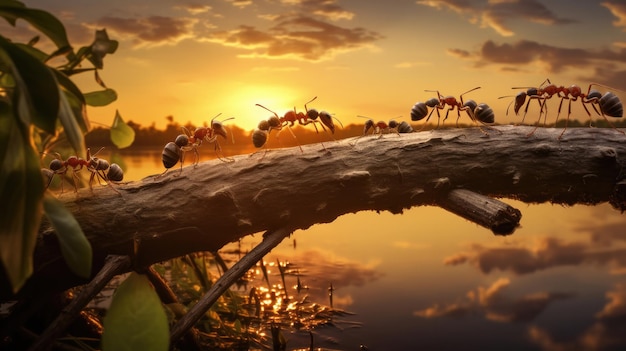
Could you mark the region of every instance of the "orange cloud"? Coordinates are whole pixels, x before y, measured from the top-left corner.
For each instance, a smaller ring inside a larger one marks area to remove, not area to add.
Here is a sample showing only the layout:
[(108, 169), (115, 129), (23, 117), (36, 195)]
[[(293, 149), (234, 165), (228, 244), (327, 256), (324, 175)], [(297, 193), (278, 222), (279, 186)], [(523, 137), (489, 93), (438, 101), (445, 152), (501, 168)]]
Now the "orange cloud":
[(170, 44), (175, 44), (185, 39), (194, 38), (193, 26), (197, 23), (197, 19), (178, 17), (154, 16), (139, 18), (126, 18), (107, 16), (99, 19), (96, 25), (106, 27), (111, 34), (111, 37), (118, 37), (132, 36), (136, 47), (147, 46), (157, 46)]
[(617, 18), (613, 23), (614, 27), (622, 28), (622, 31), (626, 31), (626, 4), (622, 2), (614, 1), (605, 1), (600, 4), (610, 10), (613, 15)]
[(535, 0), (490, 1), (483, 5), (479, 5), (471, 4), (467, 1), (459, 0), (444, 0), (442, 1), (417, 1), (417, 4), (427, 6), (441, 10), (446, 9), (451, 10), (459, 14), (467, 16), (470, 23), (480, 23), (480, 27), (491, 28), (502, 36), (511, 36), (515, 35), (514, 31), (508, 26), (508, 22), (515, 19), (520, 19), (545, 25), (558, 25), (574, 23), (577, 21), (571, 19), (558, 17), (543, 4)]
[(241, 26), (235, 30), (216, 32), (207, 39), (210, 41), (251, 51), (249, 55), (243, 57), (292, 58), (313, 61), (328, 60), (338, 53), (364, 48), (383, 37), (379, 34), (362, 28), (345, 28), (316, 19), (312, 17), (301, 15), (278, 16), (275, 20), (276, 24), (267, 31), (263, 31), (251, 26)]

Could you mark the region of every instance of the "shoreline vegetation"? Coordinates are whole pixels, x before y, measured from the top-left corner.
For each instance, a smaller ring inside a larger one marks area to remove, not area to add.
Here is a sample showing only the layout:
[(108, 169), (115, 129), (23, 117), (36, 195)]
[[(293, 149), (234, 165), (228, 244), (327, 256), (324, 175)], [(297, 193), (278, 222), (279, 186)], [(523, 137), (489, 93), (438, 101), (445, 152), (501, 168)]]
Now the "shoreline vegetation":
[[(279, 132), (272, 132), (266, 146), (268, 149), (318, 143), (327, 143), (346, 138), (363, 135), (364, 124), (349, 124), (342, 127), (337, 125), (334, 134), (324, 130), (318, 125), (319, 133), (310, 125), (302, 126), (297, 124), (290, 128), (294, 135), (285, 128)], [(135, 139), (132, 145), (123, 150), (140, 150), (153, 149), (160, 152), (167, 143), (174, 140), (178, 135), (183, 133), (183, 127), (193, 133), (196, 127), (189, 122), (182, 124), (176, 122), (172, 116), (167, 116), (168, 123), (164, 129), (157, 129), (154, 124), (147, 126), (131, 121), (126, 122), (135, 132)], [(252, 143), (252, 129), (244, 129), (235, 124), (225, 123), (224, 125), (228, 132), (228, 139), (219, 138), (219, 144), (228, 155), (252, 153), (257, 150)], [(87, 145), (96, 148), (104, 147), (111, 150), (117, 149), (111, 141), (108, 128), (99, 126), (94, 128), (86, 134), (85, 139)], [(415, 131), (425, 131), (433, 129), (436, 125), (432, 123), (425, 126), (423, 121), (409, 122)], [(570, 119), (566, 128), (589, 127), (589, 120)], [(599, 128), (613, 128), (601, 117), (593, 120), (592, 125)], [(564, 128), (566, 119), (560, 118), (557, 123), (545, 124), (546, 127)], [(610, 120), (616, 128), (626, 128), (626, 119)], [(456, 124), (449, 120), (438, 128), (456, 128)], [(476, 125), (459, 124), (459, 127), (470, 127)], [(371, 129), (368, 133), (372, 133)]]

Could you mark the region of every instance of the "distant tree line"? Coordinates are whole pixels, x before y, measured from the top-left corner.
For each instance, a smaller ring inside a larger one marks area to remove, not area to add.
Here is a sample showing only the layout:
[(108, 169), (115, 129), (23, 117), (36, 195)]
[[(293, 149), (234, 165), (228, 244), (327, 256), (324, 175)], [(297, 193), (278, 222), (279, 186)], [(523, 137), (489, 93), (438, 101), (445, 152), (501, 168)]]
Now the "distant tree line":
[[(343, 127), (337, 126), (334, 135), (318, 126), (319, 134), (312, 125), (302, 126), (296, 124), (293, 128), (284, 128), (281, 132), (273, 130), (267, 143), (267, 148), (286, 147), (323, 142), (324, 143), (351, 137), (362, 135), (364, 130), (364, 124), (350, 124)], [(167, 116), (168, 123), (164, 129), (157, 129), (154, 124), (146, 127), (132, 121), (126, 123), (135, 130), (135, 140), (131, 148), (160, 149), (183, 132), (183, 126), (192, 133), (196, 127), (189, 122), (183, 125), (175, 121), (172, 116)], [(219, 139), (219, 143), (228, 154), (237, 154), (253, 152), (255, 149), (252, 143), (252, 130), (246, 130), (234, 124), (224, 123), (229, 135), (229, 140)], [(108, 128), (96, 127), (89, 132), (85, 138), (88, 146), (97, 147), (115, 148), (111, 142)], [(569, 119), (568, 128), (589, 127), (589, 120)], [(415, 130), (429, 130), (433, 128), (433, 124), (424, 126), (423, 121), (411, 124)], [(595, 127), (612, 127), (602, 118), (597, 118), (591, 124)], [(626, 128), (626, 121), (622, 120), (610, 119), (615, 127)], [(556, 127), (564, 128), (566, 120), (562, 118), (556, 123)], [(445, 128), (456, 127), (448, 122), (444, 126)], [(527, 120), (528, 124), (535, 123), (536, 121)], [(555, 125), (555, 123), (545, 125), (549, 127)], [(466, 127), (472, 125), (459, 125), (459, 127)]]

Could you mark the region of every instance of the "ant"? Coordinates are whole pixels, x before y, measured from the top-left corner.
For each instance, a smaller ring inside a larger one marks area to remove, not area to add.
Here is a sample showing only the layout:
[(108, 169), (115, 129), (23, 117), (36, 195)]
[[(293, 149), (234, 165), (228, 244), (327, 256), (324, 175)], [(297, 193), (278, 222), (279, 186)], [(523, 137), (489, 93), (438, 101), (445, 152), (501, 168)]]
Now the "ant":
[[(277, 138), (283, 127), (286, 127), (297, 142), (297, 138), (291, 129), (291, 124), (292, 126), (296, 120), (287, 120), (284, 116), (281, 120), (277, 113), (258, 103), (256, 105), (274, 114), (274, 116), (270, 116), (267, 120), (261, 120), (252, 134), (252, 141), (254, 146), (260, 149), (265, 147), (269, 138), (269, 136), (272, 130), (277, 130)], [(299, 143), (297, 144), (301, 152), (303, 152), (302, 148)], [(284, 115), (288, 115), (290, 111)]]
[(356, 117), (368, 119), (364, 125), (363, 133), (357, 138), (352, 146), (355, 146), (359, 139), (364, 136), (368, 134), (371, 129), (373, 135), (379, 135), (379, 138), (382, 138), (383, 134), (387, 134), (393, 132), (399, 136), (401, 132), (402, 133), (410, 133), (414, 131), (411, 125), (407, 122), (403, 121), (399, 123), (392, 119), (387, 123), (383, 121), (374, 122), (374, 120), (362, 115), (359, 115)]
[[(544, 117), (544, 124), (547, 117), (547, 111), (546, 100), (556, 95), (561, 98), (557, 114), (557, 122), (561, 112), (563, 101), (568, 99), (568, 112), (565, 127), (557, 139), (561, 139), (567, 128), (568, 121), (571, 114), (571, 107), (572, 101), (580, 100), (583, 107), (591, 119), (591, 114), (586, 105), (591, 103), (591, 106), (597, 114), (602, 116), (614, 129), (615, 127), (606, 117), (622, 118), (623, 114), (623, 107), (619, 98), (613, 92), (608, 92), (603, 95), (598, 90), (592, 89), (592, 86), (607, 86), (597, 83), (591, 83), (586, 93), (577, 85), (570, 85), (569, 87), (557, 86), (547, 79), (537, 88), (532, 87), (527, 88), (526, 92), (521, 92), (516, 95), (514, 109), (517, 115), (522, 106), (526, 101), (525, 111), (522, 124), (527, 113), (529, 104), (532, 99), (537, 99), (540, 106), (540, 111), (539, 118), (535, 127), (527, 136), (532, 136), (539, 126), (541, 118), (541, 114), (546, 110)], [(515, 87), (512, 89), (519, 89), (522, 87)], [(507, 108), (507, 115), (509, 109), (511, 104)], [(622, 130), (617, 130), (621, 133), (624, 134)], [(596, 106), (600, 106), (600, 111)], [(527, 102), (525, 97), (529, 98)]]
[[(476, 87), (461, 94), (459, 100), (452, 96), (444, 96), (440, 94), (438, 90), (424, 90), (428, 92), (436, 92), (438, 97), (429, 99), (425, 102), (419, 102), (414, 105), (411, 111), (411, 120), (418, 121), (427, 116), (426, 123), (429, 120), (433, 112), (437, 111), (438, 121), (436, 128), (440, 126), (440, 114), (439, 110), (443, 109), (447, 106), (449, 106), (443, 121), (445, 122), (451, 110), (457, 109), (457, 118), (456, 122), (457, 128), (461, 110), (465, 111), (473, 122), (479, 122), (482, 124), (490, 124), (494, 122), (495, 118), (494, 111), (485, 103), (478, 104), (473, 100), (463, 101), (463, 95), (481, 88), (482, 87)], [(427, 117), (428, 107), (432, 108)]]
[[(319, 122), (323, 129), (326, 130), (325, 127), (327, 127), (331, 132), (333, 135), (335, 131), (335, 126), (333, 121), (333, 117), (339, 124), (343, 129), (343, 125), (340, 120), (333, 116), (329, 113), (323, 110), (318, 112), (316, 109), (308, 109), (306, 105), (317, 99), (317, 96), (316, 96), (304, 105), (306, 112), (306, 116), (308, 120), (313, 121), (304, 124), (314, 123), (314, 127), (319, 117)], [(317, 132), (317, 126), (316, 129)]]
[[(591, 125), (591, 112), (587, 109), (586, 104), (591, 104), (592, 107), (597, 114), (602, 116), (609, 125), (620, 133), (625, 134), (624, 131), (617, 129), (606, 117), (621, 118), (623, 115), (623, 106), (618, 96), (611, 92), (607, 92), (603, 95), (599, 90), (591, 89), (594, 85), (608, 87), (597, 83), (591, 83), (588, 88), (587, 93), (583, 93), (581, 88), (576, 85), (572, 85), (568, 88), (560, 87), (561, 101), (557, 116), (557, 121), (561, 110), (562, 104), (564, 99), (568, 99), (568, 112), (564, 129), (557, 139), (561, 139), (567, 128), (567, 126), (571, 112), (571, 102), (580, 99), (582, 105), (590, 119), (590, 127)], [(597, 109), (596, 105), (598, 105), (600, 110)]]
[[(209, 143), (215, 143), (214, 150), (219, 160), (226, 162), (231, 162), (235, 160), (231, 158), (223, 156), (221, 147), (218, 141), (218, 135), (227, 140), (227, 130), (222, 123), (228, 120), (234, 119), (234, 116), (217, 122), (216, 118), (222, 114), (218, 113), (211, 121), (211, 127), (198, 127), (192, 134), (186, 127), (181, 127), (184, 133), (177, 136), (174, 142), (168, 142), (165, 146), (162, 152), (162, 160), (163, 164), (166, 169), (161, 175), (165, 174), (172, 167), (180, 160), (181, 166), (179, 174), (181, 173), (184, 161), (184, 154), (189, 151), (194, 151), (194, 160), (193, 164), (195, 168), (199, 162), (199, 156), (198, 149), (203, 141)], [(234, 136), (232, 136), (234, 142)]]
[[(71, 167), (72, 169), (72, 175), (75, 191), (78, 192), (78, 186), (76, 180), (78, 177), (76, 173), (85, 168), (91, 172), (89, 183), (89, 187), (93, 191), (92, 185), (94, 178), (105, 181), (111, 188), (119, 194), (119, 191), (112, 186), (110, 182), (121, 182), (123, 179), (123, 171), (119, 165), (115, 163), (110, 163), (103, 159), (95, 157), (103, 148), (102, 148), (92, 155), (88, 147), (85, 159), (75, 156), (70, 156), (64, 161), (59, 153), (54, 153), (55, 157), (50, 163), (48, 169), (42, 169), (43, 173), (48, 177), (48, 182), (45, 188), (49, 187), (55, 175), (65, 175)], [(61, 192), (63, 192), (63, 184), (61, 181)]]
[[(286, 112), (284, 116), (280, 120), (284, 127), (287, 123), (289, 127), (293, 127), (296, 121), (301, 125), (313, 124), (316, 131), (319, 135), (319, 130), (317, 127), (316, 123), (320, 123), (322, 129), (326, 132), (326, 127), (333, 135), (335, 131), (335, 126), (333, 122), (333, 118), (343, 127), (341, 121), (325, 111), (318, 112), (316, 109), (308, 109), (307, 105), (316, 100), (318, 96), (316, 96), (304, 104), (306, 113), (296, 111), (295, 106), (294, 109)], [(326, 149), (323, 143), (322, 142), (322, 147)]]

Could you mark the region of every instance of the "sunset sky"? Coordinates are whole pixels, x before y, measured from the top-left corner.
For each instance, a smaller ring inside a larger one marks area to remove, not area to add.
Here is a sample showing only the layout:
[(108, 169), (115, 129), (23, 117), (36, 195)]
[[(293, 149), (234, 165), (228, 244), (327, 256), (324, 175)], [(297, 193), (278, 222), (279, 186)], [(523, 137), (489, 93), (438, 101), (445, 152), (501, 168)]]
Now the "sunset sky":
[[(458, 95), (477, 86), (483, 87), (464, 96), (493, 106), (497, 122), (508, 123), (522, 120), (505, 110), (512, 98), (501, 99), (497, 97), (518, 93), (512, 87), (538, 86), (547, 78), (559, 85), (580, 84), (585, 92), (591, 82), (599, 82), (626, 91), (626, 1), (451, 0), (437, 1), (396, 0), (392, 1), (328, 0), (148, 0), (66, 1), (25, 0), (27, 6), (46, 10), (59, 17), (67, 27), (70, 40), (76, 48), (92, 42), (95, 30), (106, 28), (110, 38), (120, 41), (118, 52), (106, 57), (101, 77), (107, 85), (118, 92), (119, 99), (110, 106), (88, 110), (93, 121), (110, 124), (117, 109), (124, 119), (147, 125), (165, 126), (168, 114), (183, 123), (203, 124), (220, 112), (224, 118), (234, 116), (236, 125), (251, 130), (270, 114), (254, 105), (260, 103), (281, 114), (294, 107), (304, 110), (303, 104), (315, 96), (319, 98), (308, 107), (328, 111), (345, 124), (364, 122), (357, 115), (386, 120), (400, 116), (409, 121), (412, 104), (437, 96), (428, 90), (438, 90), (444, 95)], [(0, 30), (16, 39), (28, 40), (33, 33), (23, 22), (12, 32), (4, 22)], [(98, 89), (90, 74), (78, 80), (85, 92)], [(559, 102), (555, 99), (548, 104), (549, 118), (555, 118)], [(573, 109), (575, 114), (587, 118), (578, 102)], [(617, 93), (624, 100), (626, 93)]]

